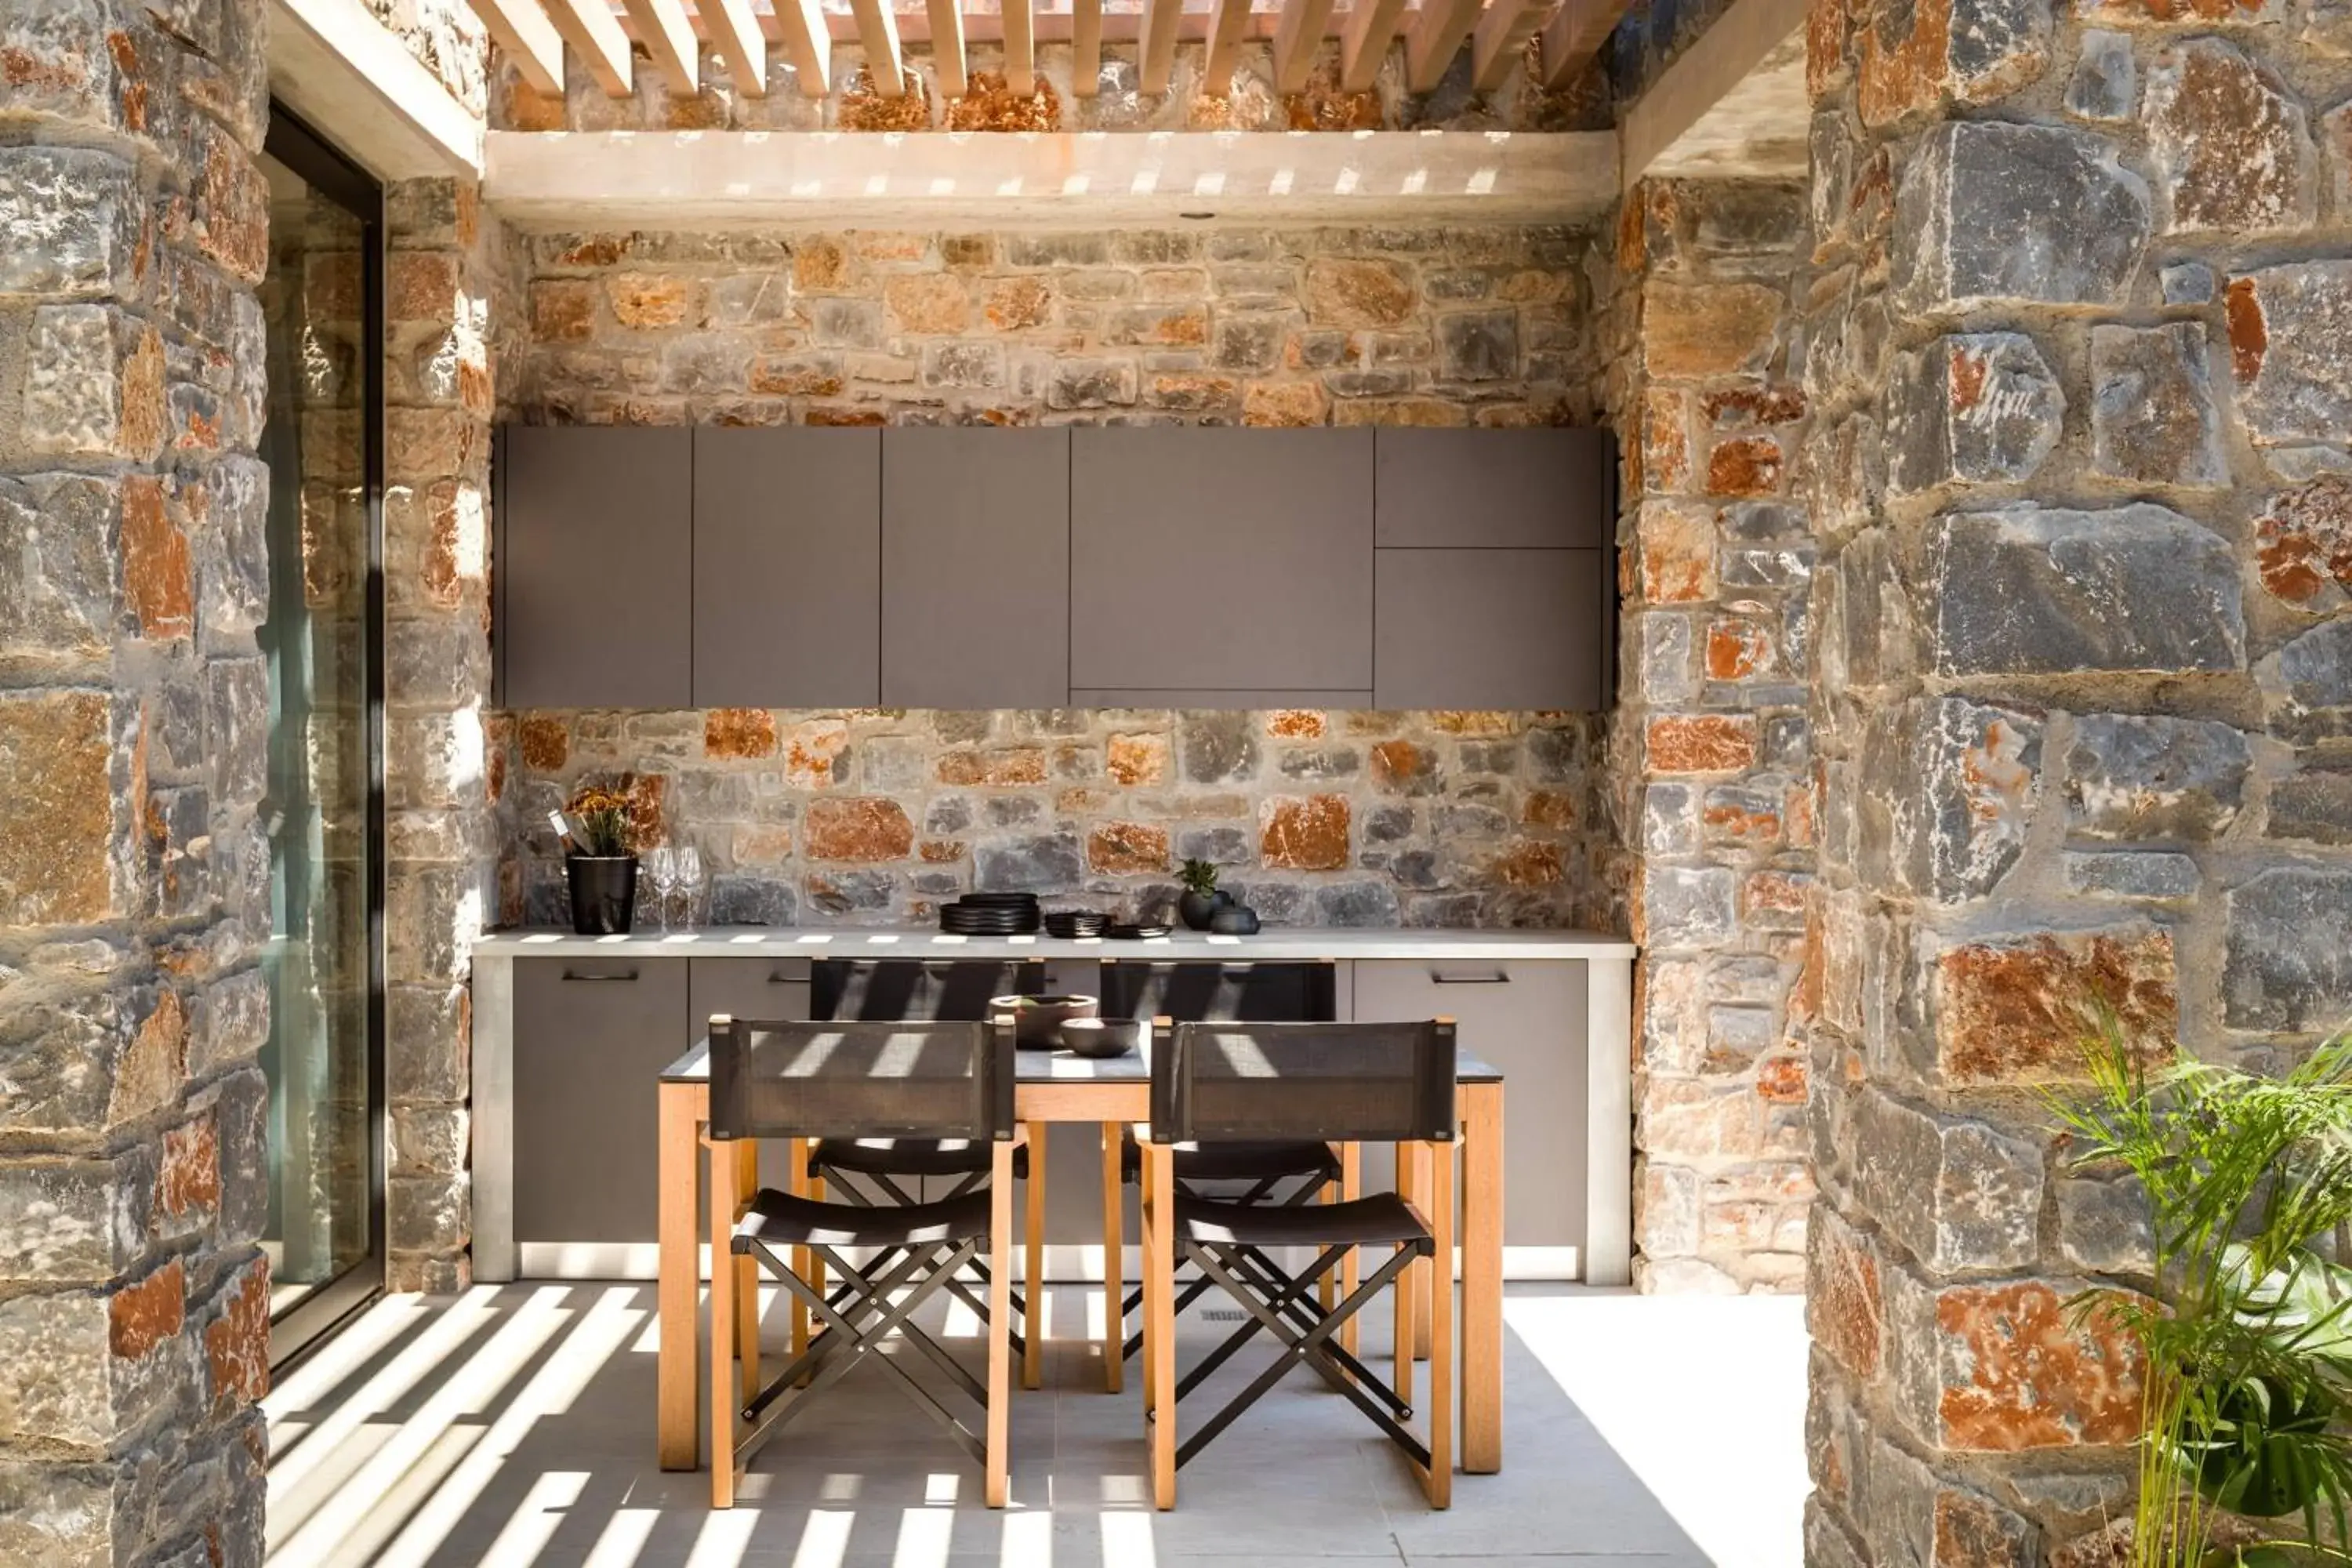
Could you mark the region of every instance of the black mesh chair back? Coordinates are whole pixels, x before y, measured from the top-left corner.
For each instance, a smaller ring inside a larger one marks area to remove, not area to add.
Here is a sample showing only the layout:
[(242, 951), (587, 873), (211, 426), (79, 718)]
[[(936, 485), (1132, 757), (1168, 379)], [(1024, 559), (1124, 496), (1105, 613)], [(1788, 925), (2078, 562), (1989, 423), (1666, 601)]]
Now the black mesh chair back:
[(821, 1019), (887, 1022), (988, 1021), (991, 999), (1003, 994), (1040, 994), (1046, 989), (1044, 964), (1033, 962), (831, 959), (819, 959), (813, 964), (812, 1016)]
[(1150, 1132), (1159, 1142), (1295, 1139), (1342, 1142), (1453, 1141), (1455, 1125), (1455, 1026), (1448, 1020), (1413, 1023), (1315, 1024), (1181, 1024), (1153, 1026)]
[(1125, 960), (1105, 963), (1102, 976), (1102, 1016), (1116, 1019), (1147, 1019), (1164, 1016), (1177, 1021), (1331, 1022), (1336, 1015), (1336, 965), (1329, 963), (1171, 963)]
[(710, 1126), (713, 1138), (920, 1138), (1000, 1141), (1014, 1136), (1014, 1068), (1013, 1029), (974, 1022), (897, 1023), (755, 1021), (719, 1016), (710, 1020)]

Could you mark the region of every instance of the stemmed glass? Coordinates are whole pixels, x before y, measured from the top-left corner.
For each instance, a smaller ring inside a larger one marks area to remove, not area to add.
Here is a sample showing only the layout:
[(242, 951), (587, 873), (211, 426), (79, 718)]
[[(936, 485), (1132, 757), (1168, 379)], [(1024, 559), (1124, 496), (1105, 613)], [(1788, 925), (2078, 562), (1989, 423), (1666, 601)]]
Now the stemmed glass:
[(668, 931), (668, 900), (678, 884), (678, 868), (673, 850), (666, 845), (653, 847), (646, 854), (645, 869), (655, 891), (658, 930), (666, 935)]
[(683, 895), (685, 924), (689, 930), (698, 928), (702, 922), (701, 896), (704, 885), (704, 874), (698, 849), (692, 846), (682, 846), (676, 852), (676, 876)]

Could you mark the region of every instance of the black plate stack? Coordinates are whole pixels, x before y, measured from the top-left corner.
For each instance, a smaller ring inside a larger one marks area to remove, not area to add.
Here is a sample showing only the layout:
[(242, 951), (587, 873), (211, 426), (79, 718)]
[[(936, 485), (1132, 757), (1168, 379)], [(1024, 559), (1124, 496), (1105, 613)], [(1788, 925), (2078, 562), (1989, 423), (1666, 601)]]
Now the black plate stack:
[(1061, 910), (1046, 914), (1044, 918), (1045, 929), (1049, 935), (1060, 940), (1098, 939), (1105, 936), (1109, 923), (1108, 917), (1099, 911), (1085, 910)]
[(1005, 936), (1034, 933), (1041, 929), (1041, 914), (1037, 897), (1027, 893), (971, 893), (940, 908), (940, 929), (948, 933), (978, 936)]
[(1143, 941), (1167, 937), (1172, 934), (1172, 927), (1163, 923), (1140, 923), (1115, 922), (1108, 926), (1106, 934), (1108, 939), (1119, 941)]

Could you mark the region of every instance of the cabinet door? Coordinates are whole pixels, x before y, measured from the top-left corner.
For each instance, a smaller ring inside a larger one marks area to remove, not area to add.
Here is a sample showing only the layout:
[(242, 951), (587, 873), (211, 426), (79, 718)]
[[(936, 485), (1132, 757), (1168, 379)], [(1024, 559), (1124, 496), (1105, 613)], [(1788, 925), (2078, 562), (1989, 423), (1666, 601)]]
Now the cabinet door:
[(870, 707), (880, 701), (880, 431), (852, 428), (701, 428), (693, 435), (693, 705), (697, 707)]
[(1595, 710), (1601, 705), (1602, 552), (1595, 550), (1400, 549), (1380, 551), (1374, 705), (1382, 709)]
[(916, 427), (883, 431), (881, 701), (888, 706), (954, 709), (1064, 707), (1069, 695), (1069, 432), (1063, 430)]
[[(1508, 1264), (1517, 1278), (1559, 1278), (1582, 1274), (1588, 1188), (1586, 965), (1566, 961), (1445, 962), (1360, 960), (1354, 963), (1354, 1016), (1360, 1021), (1414, 1021), (1444, 1016), (1456, 1019), (1458, 1049), (1499, 1068), (1505, 1076), (1506, 1247), (1522, 1251)], [(1388, 1176), (1387, 1151), (1367, 1150), (1366, 1189)]]
[[(795, 1020), (811, 1018), (811, 962), (803, 958), (696, 958), (689, 960), (688, 1035), (698, 1039), (707, 1034), (710, 1016), (716, 1014), (758, 1020)], [(789, 1184), (790, 1171), (783, 1143), (768, 1140), (761, 1144), (761, 1178), (762, 1184), (782, 1187)], [(700, 1206), (703, 1219), (707, 1220), (707, 1203)]]
[(1372, 432), (1369, 429), (1267, 430), (1151, 426), (1076, 429), (1072, 436), (1072, 686), (1100, 690), (1360, 692), (1372, 686)]
[(688, 960), (631, 957), (610, 959), (518, 959), (514, 965), (514, 1215), (517, 1243), (652, 1243), (657, 1231), (656, 1087), (659, 1071), (690, 1047)]
[(1543, 429), (1521, 430), (1382, 429), (1377, 432), (1377, 542), (1381, 547), (1601, 548), (1613, 536), (1613, 438), (1603, 429)]
[(683, 708), (691, 704), (691, 431), (686, 428), (516, 426), (505, 433), (503, 588), (506, 701), (514, 708)]

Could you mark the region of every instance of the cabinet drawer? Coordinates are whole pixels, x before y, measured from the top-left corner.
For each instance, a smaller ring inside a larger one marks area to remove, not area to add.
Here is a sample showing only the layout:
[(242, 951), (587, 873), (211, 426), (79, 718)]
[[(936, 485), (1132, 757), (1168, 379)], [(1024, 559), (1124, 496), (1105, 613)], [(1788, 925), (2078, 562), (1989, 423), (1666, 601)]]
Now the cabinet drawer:
[[(1505, 1075), (1506, 1247), (1516, 1248), (1574, 1249), (1580, 1274), (1587, 1230), (1588, 1168), (1586, 997), (1587, 965), (1572, 962), (1359, 961), (1354, 964), (1355, 1016), (1359, 1021), (1411, 1021), (1447, 1016), (1456, 1020), (1458, 1048), (1499, 1067)], [(1540, 1255), (1513, 1263), (1517, 1273), (1550, 1272)], [(1373, 1185), (1371, 1151), (1367, 1150), (1366, 1186)]]
[(657, 1238), (657, 1074), (690, 1046), (688, 960), (633, 959), (519, 959), (514, 963), (514, 1100), (513, 1150), (515, 1234), (519, 1242), (650, 1243)]

